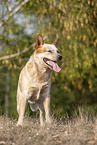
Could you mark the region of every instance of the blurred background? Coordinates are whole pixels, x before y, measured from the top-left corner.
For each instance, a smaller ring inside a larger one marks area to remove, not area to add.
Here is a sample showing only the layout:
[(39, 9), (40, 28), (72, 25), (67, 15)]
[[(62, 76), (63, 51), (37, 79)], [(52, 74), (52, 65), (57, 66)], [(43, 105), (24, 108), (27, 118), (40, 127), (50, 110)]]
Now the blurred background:
[[(52, 78), (51, 97), (51, 113), (57, 116), (63, 116), (65, 117), (67, 113), (71, 117), (79, 106), (84, 106), (85, 110), (91, 113), (96, 114), (97, 112), (97, 1), (95, 0), (0, 0), (0, 115), (5, 115), (11, 117), (17, 117), (16, 104), (16, 96), (19, 74), (21, 70), (29, 59), (35, 49), (33, 45), (35, 42), (37, 34), (40, 33), (44, 37), (46, 43), (53, 43), (58, 36), (60, 38), (59, 45), (59, 51), (63, 58), (62, 62), (59, 64), (62, 70), (58, 73), (53, 72)], [(28, 110), (29, 115), (33, 114), (28, 107), (27, 112)]]

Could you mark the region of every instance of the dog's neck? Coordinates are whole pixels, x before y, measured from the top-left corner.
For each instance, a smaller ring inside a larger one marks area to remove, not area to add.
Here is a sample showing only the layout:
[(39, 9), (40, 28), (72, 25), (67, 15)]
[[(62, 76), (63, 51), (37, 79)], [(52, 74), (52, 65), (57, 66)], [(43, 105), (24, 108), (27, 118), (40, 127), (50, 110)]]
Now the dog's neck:
[[(37, 77), (40, 82), (44, 81), (42, 82), (47, 81), (50, 79), (51, 79), (52, 71), (51, 69), (44, 65), (44, 62), (43, 62), (33, 54), (30, 58), (27, 64), (27, 68), (28, 72), (30, 75), (30, 76), (37, 75), (34, 77), (38, 76)], [(34, 69), (31, 69), (32, 68)]]

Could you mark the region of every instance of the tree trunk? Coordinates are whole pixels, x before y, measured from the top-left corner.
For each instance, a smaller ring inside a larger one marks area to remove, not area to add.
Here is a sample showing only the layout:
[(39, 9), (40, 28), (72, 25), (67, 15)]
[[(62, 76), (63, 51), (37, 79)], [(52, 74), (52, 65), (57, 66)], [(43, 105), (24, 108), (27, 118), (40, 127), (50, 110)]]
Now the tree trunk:
[(10, 73), (9, 69), (7, 69), (6, 80), (7, 86), (6, 87), (5, 100), (5, 113), (7, 119), (9, 115), (9, 100), (10, 86)]

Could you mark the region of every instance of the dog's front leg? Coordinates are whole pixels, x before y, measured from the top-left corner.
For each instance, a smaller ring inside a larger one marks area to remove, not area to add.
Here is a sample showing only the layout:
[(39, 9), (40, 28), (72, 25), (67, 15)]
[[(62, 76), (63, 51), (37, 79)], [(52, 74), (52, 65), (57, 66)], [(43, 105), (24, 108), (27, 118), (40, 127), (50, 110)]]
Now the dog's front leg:
[(43, 103), (39, 103), (40, 116), (40, 122), (41, 126), (43, 126), (44, 114), (44, 108)]
[(39, 108), (40, 112), (40, 123), (42, 127), (43, 125), (44, 113), (44, 111)]
[(18, 127), (19, 125), (22, 126), (23, 122), (24, 115), (26, 107), (27, 100), (25, 95), (23, 95), (22, 97), (21, 95), (21, 100), (19, 108), (19, 118), (17, 124)]
[(50, 117), (50, 94), (48, 97), (47, 95), (44, 101), (44, 105), (45, 113), (46, 122), (49, 123), (51, 122)]

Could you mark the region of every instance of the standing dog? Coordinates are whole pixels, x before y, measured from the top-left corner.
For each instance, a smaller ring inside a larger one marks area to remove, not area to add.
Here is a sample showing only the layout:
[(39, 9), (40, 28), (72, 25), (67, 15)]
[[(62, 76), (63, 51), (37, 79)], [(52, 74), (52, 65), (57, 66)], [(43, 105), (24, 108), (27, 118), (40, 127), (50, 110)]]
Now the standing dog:
[(32, 111), (37, 111), (39, 108), (40, 112), (40, 124), (43, 125), (43, 121), (44, 111), (45, 109), (45, 112), (46, 122), (50, 122), (50, 114), (49, 116), (50, 110), (50, 94), (51, 80), (52, 70), (58, 72), (61, 70), (56, 61), (58, 61), (62, 60), (62, 56), (59, 53), (58, 49), (57, 48), (59, 38), (58, 40), (57, 38), (53, 44), (44, 44), (44, 42), (42, 37), (39, 33), (36, 39), (36, 49), (35, 51), (28, 61), (25, 66), (22, 70), (19, 77), (18, 87), (17, 94), (17, 111), (19, 115), (19, 117), (17, 125), (22, 125), (23, 123), (24, 114), (27, 103), (29, 103)]

